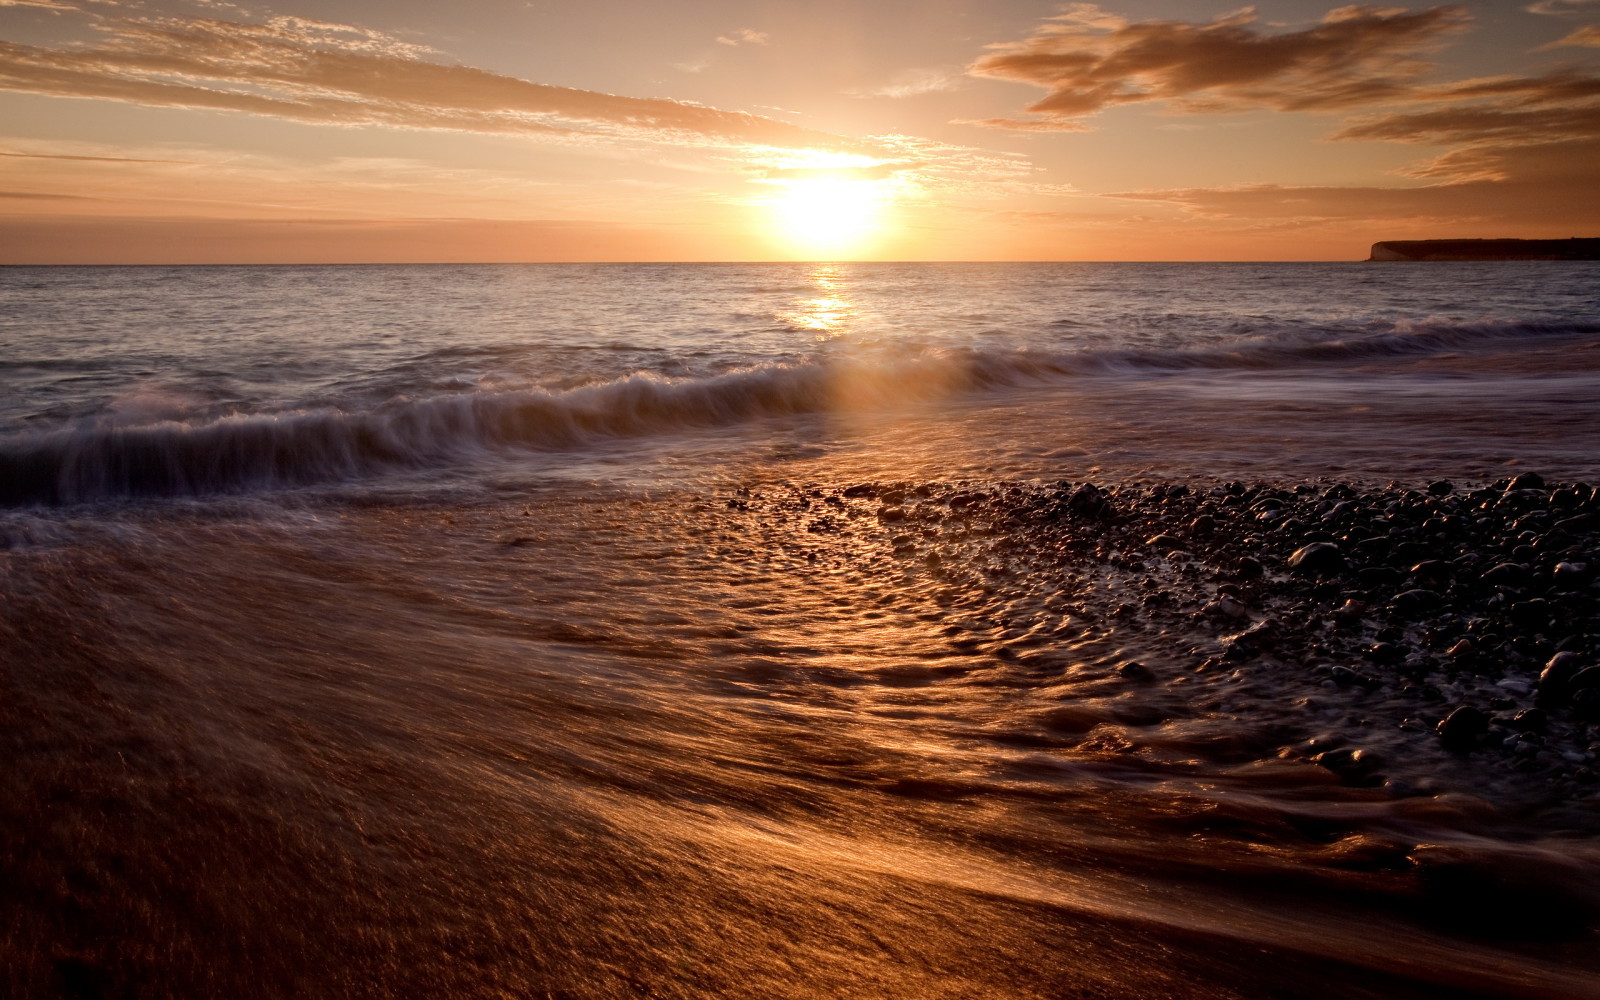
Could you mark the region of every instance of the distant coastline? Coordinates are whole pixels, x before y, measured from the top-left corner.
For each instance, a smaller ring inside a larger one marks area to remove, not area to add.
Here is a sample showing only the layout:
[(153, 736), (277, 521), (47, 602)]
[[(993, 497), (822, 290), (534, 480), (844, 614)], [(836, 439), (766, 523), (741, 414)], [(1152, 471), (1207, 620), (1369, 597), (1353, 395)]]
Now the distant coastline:
[(1446, 239), (1403, 241), (1381, 241), (1372, 245), (1368, 261), (1505, 261), (1522, 260), (1585, 261), (1600, 260), (1600, 238), (1571, 238), (1567, 239)]

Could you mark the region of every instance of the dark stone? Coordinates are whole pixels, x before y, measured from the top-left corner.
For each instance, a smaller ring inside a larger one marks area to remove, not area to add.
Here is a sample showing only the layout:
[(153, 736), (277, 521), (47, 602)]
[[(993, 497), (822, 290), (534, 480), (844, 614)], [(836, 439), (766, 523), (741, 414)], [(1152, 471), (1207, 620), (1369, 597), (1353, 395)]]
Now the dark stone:
[(1110, 501), (1104, 492), (1091, 483), (1084, 483), (1075, 489), (1066, 499), (1067, 508), (1076, 513), (1093, 518), (1104, 518), (1111, 513)]
[(1574, 693), (1582, 691), (1600, 689), (1600, 664), (1582, 668), (1572, 674), (1568, 683), (1568, 690)]
[(1451, 712), (1449, 716), (1439, 723), (1437, 731), (1443, 745), (1452, 752), (1463, 753), (1471, 751), (1488, 729), (1489, 720), (1483, 712), (1471, 706), (1460, 706)]
[(1540, 708), (1526, 708), (1517, 712), (1511, 721), (1512, 727), (1522, 732), (1543, 732), (1548, 726), (1548, 719), (1545, 713)]
[(1311, 758), (1313, 762), (1333, 772), (1349, 782), (1363, 784), (1369, 783), (1377, 770), (1383, 766), (1384, 761), (1381, 756), (1371, 751), (1346, 747), (1330, 750), (1317, 754)]
[(1265, 569), (1260, 560), (1250, 556), (1242, 556), (1235, 562), (1234, 575), (1238, 578), (1244, 580), (1251, 580), (1258, 579), (1264, 575)]
[(1355, 553), (1360, 557), (1370, 562), (1382, 563), (1387, 562), (1394, 545), (1393, 540), (1386, 534), (1362, 540), (1355, 545)]
[(1593, 577), (1589, 564), (1563, 561), (1557, 564), (1552, 571), (1552, 579), (1556, 586), (1564, 590), (1578, 589), (1588, 584)]
[(1584, 513), (1558, 521), (1552, 526), (1552, 530), (1559, 530), (1567, 534), (1577, 533), (1587, 530), (1598, 520), (1595, 514)]
[(1444, 480), (1440, 480), (1429, 484), (1426, 491), (1431, 495), (1436, 496), (1445, 496), (1454, 492), (1454, 487), (1451, 482)]
[(1545, 488), (1545, 480), (1535, 472), (1528, 472), (1515, 477), (1506, 488), (1507, 492), (1519, 490), (1541, 490)]
[(1538, 940), (1578, 934), (1584, 930), (1592, 913), (1584, 898), (1575, 866), (1531, 856), (1486, 856), (1445, 845), (1422, 845), (1409, 855), (1422, 893), (1421, 900), (1426, 916), (1461, 932), (1515, 939)]
[(1397, 663), (1403, 660), (1407, 654), (1404, 648), (1394, 643), (1386, 642), (1378, 642), (1371, 645), (1366, 652), (1367, 658), (1375, 663), (1384, 664), (1390, 664)]
[(1447, 584), (1454, 578), (1457, 568), (1454, 563), (1442, 560), (1433, 559), (1420, 562), (1412, 566), (1410, 572), (1411, 577), (1424, 587), (1436, 587)]
[(1360, 687), (1368, 690), (1372, 690), (1382, 685), (1376, 679), (1362, 674), (1347, 666), (1339, 665), (1330, 669), (1329, 676), (1339, 687)]
[(1506, 562), (1495, 565), (1481, 575), (1481, 581), (1498, 589), (1504, 589), (1521, 586), (1527, 582), (1529, 575), (1528, 567), (1515, 563)]
[(1288, 558), (1287, 565), (1291, 570), (1310, 575), (1326, 575), (1342, 571), (1347, 566), (1344, 557), (1338, 545), (1328, 542), (1313, 542), (1298, 549)]
[(1439, 594), (1431, 590), (1420, 588), (1416, 588), (1399, 593), (1392, 599), (1392, 603), (1395, 608), (1403, 612), (1413, 612), (1424, 611), (1438, 606), (1442, 600)]
[(1150, 669), (1138, 661), (1130, 661), (1121, 665), (1118, 669), (1118, 675), (1127, 680), (1144, 681), (1153, 679), (1154, 675)]
[(1551, 619), (1551, 607), (1548, 601), (1540, 597), (1512, 604), (1507, 610), (1508, 615), (1514, 623), (1527, 628), (1537, 628), (1548, 624)]

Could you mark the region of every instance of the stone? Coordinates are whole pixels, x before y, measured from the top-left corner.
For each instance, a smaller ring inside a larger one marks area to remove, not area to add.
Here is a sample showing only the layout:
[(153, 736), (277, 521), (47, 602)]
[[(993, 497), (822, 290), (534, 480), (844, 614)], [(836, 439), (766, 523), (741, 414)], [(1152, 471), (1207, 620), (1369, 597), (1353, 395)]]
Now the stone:
[(1287, 564), (1291, 570), (1309, 575), (1326, 575), (1342, 571), (1346, 565), (1343, 554), (1338, 545), (1328, 542), (1313, 542), (1298, 549), (1290, 555)]
[(1437, 726), (1437, 731), (1443, 745), (1452, 752), (1463, 753), (1471, 751), (1488, 729), (1488, 718), (1479, 710), (1471, 706), (1458, 706)]
[(1528, 579), (1530, 574), (1527, 567), (1517, 563), (1503, 562), (1493, 566), (1482, 574), (1480, 578), (1483, 582), (1498, 589), (1507, 589), (1523, 585)]

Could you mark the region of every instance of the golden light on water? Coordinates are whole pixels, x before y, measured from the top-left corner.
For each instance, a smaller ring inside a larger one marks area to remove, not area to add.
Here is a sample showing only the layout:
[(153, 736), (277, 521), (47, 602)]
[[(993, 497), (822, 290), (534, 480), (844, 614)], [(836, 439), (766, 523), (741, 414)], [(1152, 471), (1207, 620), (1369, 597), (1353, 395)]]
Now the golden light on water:
[(777, 314), (780, 320), (794, 327), (813, 332), (817, 341), (833, 339), (847, 332), (851, 321), (856, 315), (855, 305), (845, 296), (845, 280), (839, 268), (830, 264), (818, 264), (807, 276), (815, 287), (815, 294), (797, 300), (791, 310)]

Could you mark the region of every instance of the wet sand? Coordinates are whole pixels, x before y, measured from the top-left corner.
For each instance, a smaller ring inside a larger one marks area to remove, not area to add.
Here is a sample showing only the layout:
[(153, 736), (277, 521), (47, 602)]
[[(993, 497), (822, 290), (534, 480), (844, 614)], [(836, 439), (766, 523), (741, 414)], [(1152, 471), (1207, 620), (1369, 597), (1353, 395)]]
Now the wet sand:
[(1597, 674), (1596, 549), (1600, 503), (1588, 487), (1522, 480), (1359, 489), (1332, 483), (754, 482), (712, 489), (521, 495), (456, 505), (403, 502), (310, 507), (291, 526), (164, 506), (3, 556), (4, 874), (0, 987), (15, 997), (299, 996), (798, 997), (1575, 997), (1600, 989), (1595, 946)]

